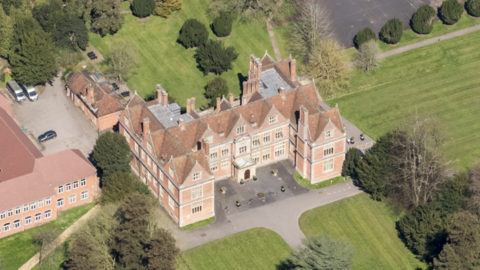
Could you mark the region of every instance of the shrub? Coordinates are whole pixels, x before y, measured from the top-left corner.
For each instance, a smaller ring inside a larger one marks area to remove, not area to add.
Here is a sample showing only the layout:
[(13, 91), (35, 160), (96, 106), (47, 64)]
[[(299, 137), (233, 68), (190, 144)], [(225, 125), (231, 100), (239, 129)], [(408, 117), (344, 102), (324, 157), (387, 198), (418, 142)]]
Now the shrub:
[(464, 10), (461, 4), (456, 0), (446, 0), (442, 5), (440, 10), (441, 18), (444, 23), (448, 25), (452, 25), (456, 23), (460, 18)]
[(134, 15), (140, 18), (143, 18), (149, 16), (154, 11), (155, 7), (155, 1), (153, 0), (133, 0), (132, 5), (132, 11)]
[(180, 10), (181, 10), (182, 6), (182, 3), (178, 0), (164, 0), (158, 2), (157, 6), (154, 11), (154, 14), (163, 17), (168, 18), (169, 15), (175, 11)]
[(398, 19), (394, 18), (396, 19), (390, 19), (382, 28), (380, 33), (380, 37), (385, 43), (390, 44), (395, 44), (399, 42), (401, 38), (403, 31), (403, 27), (402, 22)]
[(102, 191), (102, 195), (100, 198), (100, 202), (103, 204), (116, 203), (124, 201), (126, 197), (134, 193), (138, 193), (142, 194), (146, 196), (151, 196), (150, 190), (146, 184), (142, 183), (138, 177), (130, 173), (122, 172), (118, 172), (109, 177), (109, 181), (103, 186)]
[(413, 16), (411, 25), (413, 30), (414, 31), (419, 34), (428, 34), (432, 31), (433, 27), (433, 20), (435, 15), (435, 11), (431, 6), (427, 5), (423, 5), (419, 7), (417, 11)]
[(361, 157), (358, 149), (353, 147), (354, 148), (350, 148), (348, 152), (346, 153), (346, 157), (343, 163), (342, 170), (342, 176), (347, 177), (345, 176), (349, 176), (353, 179), (357, 179), (357, 174), (356, 169), (358, 166), (361, 159)]
[(359, 49), (361, 45), (371, 40), (375, 40), (376, 39), (376, 35), (375, 34), (371, 29), (367, 27), (362, 30), (359, 30), (357, 34), (354, 39), (355, 46)]
[(195, 55), (199, 68), (203, 71), (204, 75), (206, 75), (209, 73), (213, 73), (219, 75), (233, 68), (231, 63), (237, 59), (238, 55), (234, 47), (231, 46), (226, 48), (224, 47), (224, 43), (221, 41), (208, 40), (207, 43), (200, 45)]
[(178, 39), (179, 44), (180, 42), (184, 47), (189, 48), (197, 47), (203, 44), (207, 41), (209, 33), (207, 29), (204, 24), (200, 23), (197, 19), (188, 19), (183, 25), (180, 32)]
[(466, 4), (466, 9), (469, 15), (476, 17), (480, 17), (480, 0), (469, 0)]
[(5, 73), (4, 76), (4, 81), (5, 83), (12, 79), (11, 75), (9, 73)]
[(221, 97), (227, 95), (229, 90), (228, 88), (227, 81), (222, 78), (218, 77), (214, 79), (210, 81), (209, 81), (205, 87), (205, 96), (211, 100), (212, 107), (215, 103), (217, 97)]
[(225, 37), (231, 34), (232, 27), (233, 22), (233, 18), (232, 14), (226, 11), (222, 11), (213, 21), (212, 27), (215, 34), (219, 37)]
[(359, 67), (367, 74), (377, 69), (379, 65), (379, 59), (377, 58), (377, 54), (381, 52), (376, 42), (372, 40), (371, 40), (366, 43), (365, 43), (359, 48), (358, 55), (358, 59), (360, 63)]

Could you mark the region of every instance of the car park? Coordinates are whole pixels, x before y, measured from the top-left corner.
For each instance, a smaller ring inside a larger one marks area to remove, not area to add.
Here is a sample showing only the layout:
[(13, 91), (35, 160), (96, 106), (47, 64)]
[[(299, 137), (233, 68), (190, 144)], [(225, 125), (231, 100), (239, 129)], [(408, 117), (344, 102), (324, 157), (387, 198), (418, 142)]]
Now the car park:
[(51, 130), (49, 131), (48, 131), (39, 136), (38, 139), (39, 142), (42, 143), (52, 139), (56, 138), (57, 136), (56, 132), (52, 130)]
[(25, 100), (26, 98), (24, 94), (22, 89), (15, 80), (9, 80), (7, 83), (7, 87), (17, 102), (21, 102)]
[(29, 85), (23, 84), (22, 83), (21, 87), (26, 95), (30, 101), (34, 101), (38, 100), (38, 93), (36, 91), (35, 87)]

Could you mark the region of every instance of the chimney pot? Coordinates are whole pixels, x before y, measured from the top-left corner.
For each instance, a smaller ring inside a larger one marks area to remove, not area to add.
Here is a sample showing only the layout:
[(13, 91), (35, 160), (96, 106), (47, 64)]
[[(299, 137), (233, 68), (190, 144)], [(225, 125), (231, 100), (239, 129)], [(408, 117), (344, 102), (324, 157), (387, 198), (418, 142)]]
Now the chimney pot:
[(232, 106), (233, 108), (234, 104), (234, 95), (235, 94), (231, 93), (229, 95), (229, 100), (230, 106)]
[(294, 83), (296, 80), (296, 60), (294, 59), (290, 61), (290, 73), (291, 79)]
[(191, 99), (191, 104), (190, 102), (191, 106), (191, 110), (192, 112), (195, 111), (195, 99), (197, 98), (193, 97)]
[(217, 97), (216, 100), (216, 111), (219, 112), (220, 110), (220, 105), (221, 101), (220, 97)]
[(186, 113), (190, 113), (191, 111), (191, 99), (187, 99), (186, 104)]
[(168, 105), (168, 94), (167, 92), (163, 90), (162, 92), (163, 96), (163, 106), (167, 107)]

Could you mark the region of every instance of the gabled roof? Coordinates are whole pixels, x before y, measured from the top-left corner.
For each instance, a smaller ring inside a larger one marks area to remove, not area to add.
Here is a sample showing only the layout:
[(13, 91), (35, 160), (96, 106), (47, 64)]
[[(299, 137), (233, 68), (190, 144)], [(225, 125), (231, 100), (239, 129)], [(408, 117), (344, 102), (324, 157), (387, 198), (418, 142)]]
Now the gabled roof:
[(164, 128), (151, 112), (146, 108), (147, 107), (143, 105), (141, 106), (136, 106), (132, 108), (129, 107), (125, 110), (129, 112), (128, 113), (129, 119), (132, 126), (132, 131), (138, 135), (140, 135), (143, 133), (143, 129), (142, 125), (143, 121), (145, 118), (149, 118), (150, 122), (150, 131), (151, 133), (155, 132), (159, 130), (163, 130)]
[(338, 107), (335, 107), (330, 110), (323, 113), (325, 117), (329, 118), (332, 123), (340, 130), (342, 131), (343, 129), (343, 124), (340, 115)]
[(145, 104), (145, 102), (135, 91), (135, 94), (133, 96), (130, 100), (127, 106), (131, 108), (132, 108), (136, 106), (141, 104)]
[(243, 105), (234, 109), (237, 114), (242, 116), (246, 121), (250, 123), (257, 122), (257, 125), (260, 126), (262, 125), (266, 117), (272, 108), (271, 105), (264, 100), (261, 100), (254, 102)]
[(274, 96), (267, 99), (268, 102), (273, 105), (287, 118), (291, 120), (292, 124), (296, 125), (299, 115), (300, 105), (303, 105), (308, 111), (310, 116), (314, 114), (319, 113), (319, 108), (315, 107), (313, 103), (308, 100), (306, 96), (302, 93), (299, 90), (286, 92), (283, 96), (279, 94), (279, 95)]
[(183, 147), (188, 153), (192, 152), (192, 149), (197, 148), (197, 144), (202, 137), (207, 127), (201, 120), (196, 120), (188, 123), (184, 123), (183, 127), (178, 126), (168, 129), (168, 131)]
[(310, 84), (301, 86), (300, 85), (299, 89), (315, 106), (320, 107), (320, 103), (321, 99), (315, 87), (315, 84), (313, 83)]
[(151, 134), (152, 141), (157, 155), (157, 158), (160, 162), (163, 158), (165, 161), (170, 159), (171, 157), (176, 158), (187, 153), (182, 147), (172, 136), (172, 135), (164, 130), (162, 130)]
[(223, 132), (224, 133), (224, 137), (228, 137), (231, 131), (237, 122), (239, 117), (235, 112), (234, 110), (229, 110), (227, 111), (226, 111), (211, 115), (202, 118), (202, 121), (207, 125), (215, 132), (219, 134)]
[(232, 107), (229, 102), (230, 101), (227, 101), (224, 97), (221, 101), (220, 107), (220, 111), (224, 111), (232, 108)]
[(321, 114), (318, 114), (314, 115), (310, 115), (308, 121), (309, 128), (310, 134), (310, 139), (312, 142), (316, 141), (328, 123), (328, 119), (324, 116)]
[(185, 155), (174, 159), (174, 167), (177, 177), (177, 184), (182, 185), (185, 181), (188, 175), (190, 174), (197, 163), (206, 171), (211, 175), (212, 175), (211, 171), (210, 171), (208, 162), (205, 156), (204, 150), (203, 149), (199, 151), (188, 155)]

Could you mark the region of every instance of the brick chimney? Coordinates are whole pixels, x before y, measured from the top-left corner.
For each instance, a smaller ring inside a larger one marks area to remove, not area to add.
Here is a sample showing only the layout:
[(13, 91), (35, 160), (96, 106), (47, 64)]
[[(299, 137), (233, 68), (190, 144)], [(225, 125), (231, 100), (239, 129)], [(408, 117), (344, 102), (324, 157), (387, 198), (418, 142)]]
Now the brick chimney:
[(93, 103), (94, 99), (94, 89), (91, 84), (89, 84), (87, 90), (87, 102), (92, 103)]
[(188, 113), (188, 115), (191, 111), (191, 99), (187, 99), (186, 104), (186, 113)]
[(205, 138), (203, 138), (201, 142), (201, 148), (204, 149), (205, 152), (208, 157), (210, 154), (209, 147), (209, 143), (207, 143)]
[(185, 129), (184, 122), (183, 118), (179, 118), (178, 121), (178, 125), (182, 131), (183, 130)]
[(143, 123), (143, 136), (146, 137), (150, 132), (150, 122), (149, 118), (144, 118)]
[(290, 76), (292, 81), (295, 82), (296, 80), (296, 60), (294, 59), (292, 59), (289, 64), (290, 70)]
[(195, 112), (195, 105), (196, 107), (195, 103), (195, 99), (197, 98), (193, 97), (189, 100), (191, 100), (190, 103), (192, 113), (194, 110)]
[(257, 78), (258, 80), (261, 76), (262, 70), (262, 64), (259, 58), (255, 58), (254, 54), (250, 55), (250, 66), (249, 79), (253, 79)]
[(308, 127), (308, 120), (309, 114), (308, 116), (308, 111), (302, 104), (300, 107), (300, 121), (302, 121), (303, 125), (306, 127)]
[(163, 106), (167, 107), (168, 105), (168, 94), (165, 90), (162, 92), (163, 96)]
[(163, 89), (160, 84), (157, 84), (156, 87), (156, 99), (158, 103), (158, 104), (162, 104), (162, 91)]
[(233, 108), (234, 104), (234, 95), (235, 94), (231, 93), (229, 95), (229, 102), (230, 106), (232, 106)]
[(221, 101), (220, 97), (217, 97), (216, 100), (216, 111), (219, 112), (220, 111), (220, 107)]
[(285, 96), (285, 91), (284, 87), (280, 87), (279, 89), (279, 93), (282, 99), (283, 99), (287, 98)]

